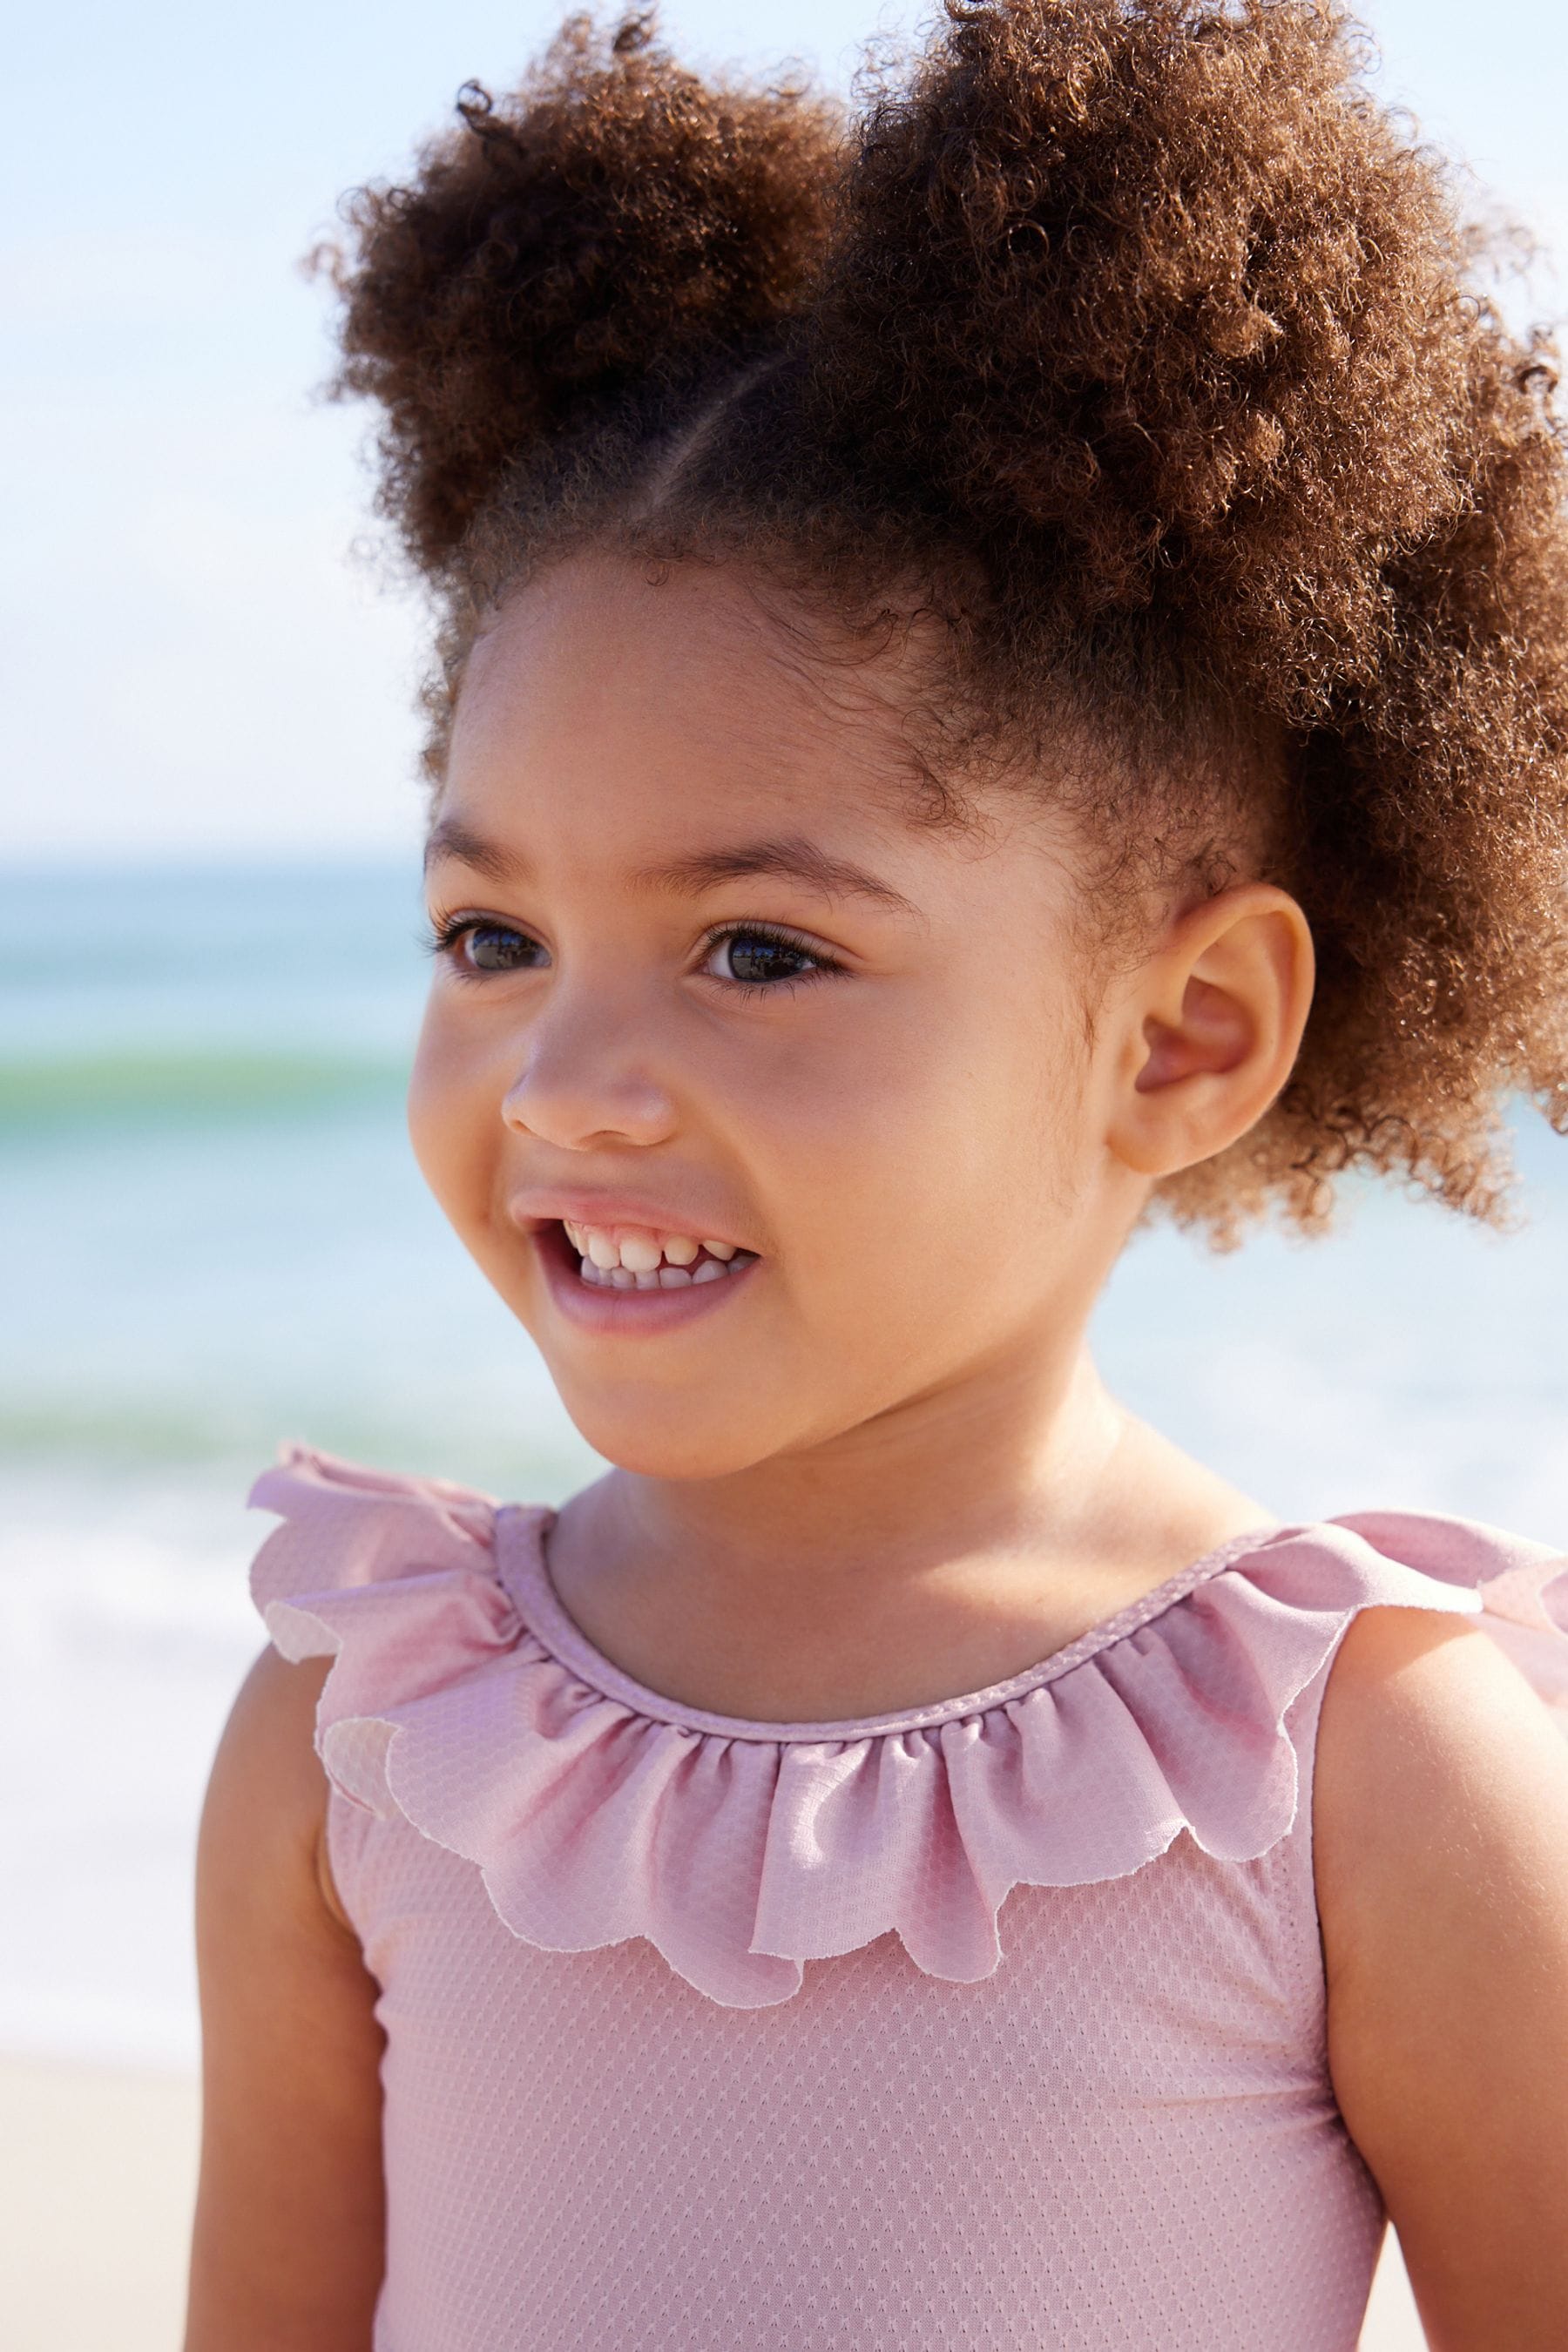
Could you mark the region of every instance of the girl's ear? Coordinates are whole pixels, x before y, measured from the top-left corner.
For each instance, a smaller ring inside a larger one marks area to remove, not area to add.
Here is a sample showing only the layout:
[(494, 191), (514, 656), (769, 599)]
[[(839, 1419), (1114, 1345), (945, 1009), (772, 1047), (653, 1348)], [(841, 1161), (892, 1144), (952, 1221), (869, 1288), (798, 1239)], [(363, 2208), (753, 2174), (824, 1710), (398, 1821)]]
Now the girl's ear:
[(1253, 1127), (1281, 1091), (1294, 1064), (1311, 1003), (1315, 970), (1311, 933), (1298, 901), (1272, 885), (1246, 884), (1223, 891), (1181, 917), (1132, 980), (1121, 1005), (1122, 1038), (1109, 1143), (1115, 1156), (1137, 1173), (1155, 1180), (1216, 1155)]

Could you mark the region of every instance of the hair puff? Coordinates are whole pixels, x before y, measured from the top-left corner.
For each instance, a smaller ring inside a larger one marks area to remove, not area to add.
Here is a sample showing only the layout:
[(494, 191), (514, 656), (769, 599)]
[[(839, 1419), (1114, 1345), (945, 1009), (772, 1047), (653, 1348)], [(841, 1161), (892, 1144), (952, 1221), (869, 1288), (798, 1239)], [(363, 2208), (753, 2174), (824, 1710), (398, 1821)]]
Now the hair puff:
[(631, 15), (607, 37), (585, 16), (572, 17), (520, 89), (500, 100), (475, 84), (459, 97), (457, 126), (428, 144), (410, 182), (361, 188), (344, 201), (349, 244), (325, 247), (319, 257), (342, 298), (338, 396), (368, 396), (383, 407), (381, 509), (394, 518), (417, 567), (439, 574), (495, 483), (516, 460), (628, 399), (649, 400), (740, 365), (800, 303), (821, 251), (841, 131), (837, 110), (792, 83), (764, 90), (708, 84), (677, 66), (652, 37), (648, 16)]
[[(1101, 828), (1108, 873), (1205, 889), (1248, 867), (1300, 898), (1318, 947), (1318, 991), (1297, 1066), (1280, 1099), (1239, 1145), (1163, 1188), (1164, 1207), (1224, 1241), (1270, 1202), (1310, 1228), (1347, 1169), (1394, 1177), (1476, 1216), (1497, 1215), (1507, 1179), (1501, 1111), (1520, 1093), (1568, 1129), (1568, 470), (1550, 344), (1511, 332), (1489, 295), (1450, 170), (1367, 89), (1365, 42), (1334, 0), (947, 0), (924, 52), (881, 73), (853, 133), (802, 89), (705, 89), (629, 22), (607, 46), (577, 19), (514, 99), (470, 101), (406, 187), (363, 193), (351, 208), (341, 386), (384, 404), (384, 504), (447, 602), (435, 753), (474, 631), (510, 579), (582, 540), (747, 557), (854, 623), (913, 580), (944, 628), (921, 706), (926, 772), (958, 796), (965, 758), (995, 749)], [(1104, 757), (1051, 761), (1066, 717), (1099, 729)]]

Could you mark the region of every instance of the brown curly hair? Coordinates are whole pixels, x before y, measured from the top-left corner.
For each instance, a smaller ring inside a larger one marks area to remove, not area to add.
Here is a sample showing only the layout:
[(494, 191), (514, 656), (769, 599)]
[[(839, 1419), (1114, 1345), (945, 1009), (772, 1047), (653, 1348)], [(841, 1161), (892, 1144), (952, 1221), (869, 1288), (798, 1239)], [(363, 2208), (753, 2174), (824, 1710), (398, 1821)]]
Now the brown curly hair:
[(636, 16), (608, 37), (574, 18), (519, 91), (500, 103), (471, 85), (407, 184), (359, 190), (331, 265), (342, 299), (340, 391), (384, 407), (382, 503), (445, 613), (427, 765), (438, 784), (448, 713), (475, 635), (520, 576), (584, 543), (748, 564), (849, 635), (920, 625), (934, 684), (907, 730), (930, 813), (962, 819), (965, 776), (1045, 772), (1053, 793), (1099, 826), (1102, 919), (1152, 881), (1215, 888), (1244, 866), (1299, 898), (1318, 945), (1319, 989), (1292, 1080), (1263, 1121), (1229, 1152), (1163, 1187), (1165, 1206), (1223, 1242), (1271, 1201), (1306, 1228), (1324, 1219), (1340, 1171), (1390, 1174), (1474, 1216), (1498, 1217), (1507, 1174), (1500, 1111), (1521, 1091), (1568, 1130), (1568, 526), (1550, 344), (1514, 338), (1482, 289), (1480, 240), (1464, 226), (1448, 170), (1366, 93), (1363, 37), (1331, 0), (945, 0), (944, 21), (912, 68), (885, 71), (856, 123), (805, 86), (705, 83), (677, 65)]

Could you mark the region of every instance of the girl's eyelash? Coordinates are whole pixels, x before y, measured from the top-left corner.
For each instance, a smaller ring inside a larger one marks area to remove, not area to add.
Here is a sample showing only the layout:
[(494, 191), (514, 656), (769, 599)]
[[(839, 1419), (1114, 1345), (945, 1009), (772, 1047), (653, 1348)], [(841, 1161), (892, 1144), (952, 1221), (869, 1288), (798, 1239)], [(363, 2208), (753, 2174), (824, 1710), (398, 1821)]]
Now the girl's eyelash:
[(479, 919), (472, 916), (454, 916), (444, 918), (433, 918), (421, 935), (420, 943), (426, 952), (434, 955), (445, 952), (454, 946), (466, 931), (474, 929)]
[(805, 935), (766, 920), (731, 920), (713, 927), (704, 937), (704, 948), (709, 951), (723, 940), (739, 937), (756, 938), (805, 954), (826, 968), (841, 969), (827, 950), (820, 947)]
[(488, 916), (472, 914), (459, 914), (449, 917), (434, 919), (423, 935), (422, 943), (427, 953), (438, 954), (453, 948), (469, 932), (481, 929), (490, 929), (510, 932), (521, 938), (531, 939), (534, 936), (522, 926)]
[(445, 917), (432, 916), (419, 940), (426, 954), (446, 958), (453, 976), (463, 982), (480, 983), (505, 974), (475, 969), (457, 950), (467, 935), (484, 930), (503, 931), (532, 943), (534, 936), (520, 926), (487, 915), (473, 913), (458, 913)]
[(780, 994), (822, 977), (844, 972), (845, 965), (806, 937), (785, 927), (765, 921), (731, 921), (716, 926), (704, 936), (702, 950), (705, 958), (726, 940), (740, 938), (760, 940), (810, 959), (816, 971), (767, 982), (731, 980), (723, 983), (728, 989), (752, 995)]

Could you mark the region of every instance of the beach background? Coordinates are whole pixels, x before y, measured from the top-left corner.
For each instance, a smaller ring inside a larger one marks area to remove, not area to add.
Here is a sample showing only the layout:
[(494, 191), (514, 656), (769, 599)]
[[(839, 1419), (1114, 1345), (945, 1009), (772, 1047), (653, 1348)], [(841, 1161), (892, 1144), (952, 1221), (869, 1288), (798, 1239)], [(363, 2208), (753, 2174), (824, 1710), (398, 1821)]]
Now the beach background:
[[(556, 20), (543, 6), (279, 4), (261, 26), (222, 21), (182, 0), (137, 15), (102, 4), (29, 19), (7, 94), (0, 257), (7, 354), (0, 413), (9, 568), (0, 595), (11, 777), (0, 837), (0, 2298), (11, 2352), (172, 2352), (178, 2341), (197, 2118), (190, 1880), (196, 1815), (219, 1727), (262, 1633), (247, 1594), (246, 1564), (269, 1521), (247, 1513), (246, 1491), (284, 1439), (530, 1499), (554, 1499), (594, 1468), (535, 1359), (426, 1198), (404, 1137), (401, 1094), (423, 989), (412, 696), (420, 661), (420, 608), (353, 553), (363, 526), (363, 421), (310, 401), (327, 362), (320, 299), (292, 273), (342, 184), (398, 164), (470, 72), (505, 80)], [(1568, 1547), (1568, 1148), (1521, 1114), (1521, 1230), (1498, 1237), (1400, 1198), (1356, 1193), (1335, 1236), (1309, 1247), (1270, 1235), (1222, 1260), (1161, 1231), (1133, 1244), (1100, 1317), (1101, 1365), (1126, 1399), (1286, 1517), (1388, 1506), (1458, 1512)], [(1371, 14), (1385, 45), (1384, 79), (1526, 219), (1568, 251), (1568, 199), (1557, 139), (1568, 82), (1558, 27), (1541, 0), (1493, 7), (1479, 56), (1471, 9), (1392, 0)], [(760, 21), (691, 0), (666, 20), (701, 56), (751, 59), (798, 51), (844, 79), (859, 25), (820, 0), (792, 0)], [(1422, 2340), (1391, 2269), (1367, 2342), (1392, 2352)], [(1524, 289), (1537, 311), (1558, 302), (1561, 282), (1542, 268)]]

